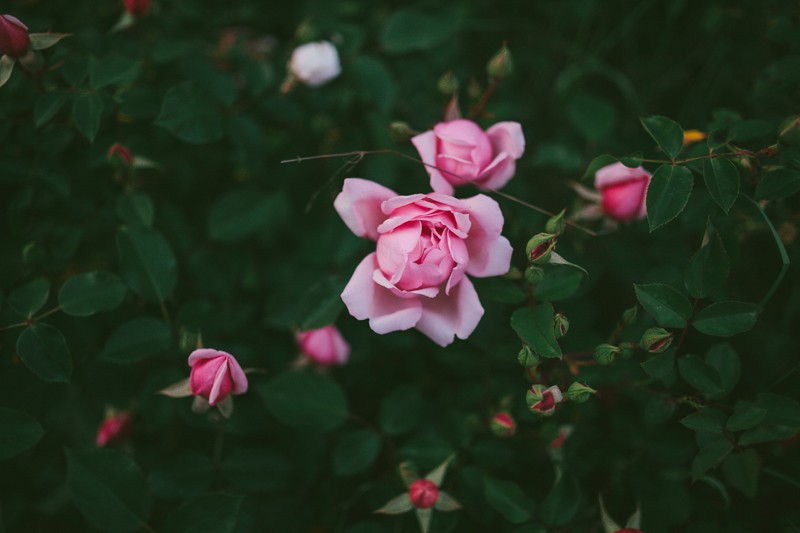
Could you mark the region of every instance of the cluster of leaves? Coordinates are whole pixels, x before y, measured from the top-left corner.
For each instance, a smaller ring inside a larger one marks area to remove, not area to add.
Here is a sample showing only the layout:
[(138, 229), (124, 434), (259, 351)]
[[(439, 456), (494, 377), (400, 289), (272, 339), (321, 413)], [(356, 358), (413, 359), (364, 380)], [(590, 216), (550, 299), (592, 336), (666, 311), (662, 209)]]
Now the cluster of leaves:
[[(286, 5), (242, 1), (223, 10), (207, 1), (160, 3), (124, 31), (108, 32), (122, 12), (122, 4), (14, 2), (3, 8), (32, 28), (73, 34), (12, 73), (0, 105), (0, 530), (308, 531), (377, 532), (418, 527), (412, 514), (384, 517), (372, 513), (404, 489), (396, 465), (408, 461), (427, 472), (455, 453), (443, 487), (463, 508), (433, 515), (430, 531), (597, 531), (605, 515), (597, 495), (618, 522), (640, 507), (644, 531), (749, 531), (797, 527), (800, 483), (797, 330), (800, 313), (796, 272), (800, 157), (789, 116), (796, 111), (800, 28), (793, 6), (779, 3), (752, 14), (746, 2), (605, 2), (477, 2), (444, 8), (426, 0), (398, 9), (391, 2), (306, 0)], [(567, 225), (558, 237), (559, 253), (582, 266), (551, 260), (535, 278), (526, 276), (525, 242), (545, 228), (547, 217), (507, 198), (499, 198), (515, 254), (509, 276), (475, 282), (486, 313), (471, 339), (440, 349), (414, 330), (378, 336), (343, 312), (339, 294), (366, 247), (339, 222), (330, 204), (346, 175), (363, 175), (403, 193), (427, 191), (427, 177), (420, 165), (388, 154), (280, 165), (293, 156), (397, 148), (387, 125), (400, 119), (421, 132), (436, 122), (454, 92), (484, 126), (503, 119), (522, 122), (528, 149), (505, 193), (554, 212), (581, 208), (568, 184), (615, 160), (655, 172), (647, 196), (648, 220), (591, 235)], [(155, 392), (187, 375), (186, 357), (202, 335), (203, 344), (233, 353), (243, 366), (259, 368), (228, 422), (191, 412), (191, 401), (160, 397)], [(342, 76), (324, 87), (280, 93), (286, 62), (294, 46), (313, 39), (332, 39), (342, 58)], [(349, 364), (326, 373), (297, 367), (293, 331), (337, 323), (353, 349)], [(531, 383), (566, 387), (577, 380), (599, 393), (586, 402), (564, 401), (550, 418), (535, 416), (524, 401)], [(134, 413), (131, 439), (118, 450), (96, 450), (94, 436), (108, 406)], [(498, 82), (484, 80), (484, 63), (505, 41), (514, 55), (514, 74)], [(648, 354), (639, 340), (650, 327), (664, 328), (674, 339), (669, 350)], [(517, 434), (505, 439), (491, 433), (488, 421), (500, 408), (514, 416)], [(135, 157), (130, 167), (107, 160), (113, 143), (128, 145)], [(520, 341), (539, 359), (535, 367), (519, 367)], [(684, 145), (684, 127), (708, 132), (707, 141)], [(559, 313), (569, 318), (570, 330), (562, 339), (553, 326)], [(591, 359), (600, 344), (618, 348), (610, 359)]]

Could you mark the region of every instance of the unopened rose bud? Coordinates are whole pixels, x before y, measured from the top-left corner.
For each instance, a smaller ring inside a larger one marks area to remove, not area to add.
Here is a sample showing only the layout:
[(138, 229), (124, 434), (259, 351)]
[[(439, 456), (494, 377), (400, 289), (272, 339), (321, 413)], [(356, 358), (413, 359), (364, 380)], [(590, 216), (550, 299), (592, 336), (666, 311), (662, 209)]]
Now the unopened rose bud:
[(151, 0), (124, 0), (124, 7), (126, 12), (135, 17), (140, 17), (145, 15), (149, 12), (151, 5)]
[(563, 401), (563, 394), (558, 386), (552, 386), (546, 389), (541, 385), (532, 385), (532, 387), (526, 395), (526, 401), (531, 411), (536, 414), (548, 416), (554, 413), (557, 404)]
[(539, 233), (531, 238), (528, 242), (526, 248), (526, 253), (530, 263), (534, 265), (548, 263), (557, 242), (557, 236), (550, 233)]
[(625, 310), (622, 314), (622, 321), (624, 325), (633, 325), (637, 321), (638, 317), (638, 306), (634, 304), (634, 306)]
[(557, 235), (563, 232), (565, 226), (565, 222), (564, 218), (566, 211), (564, 208), (560, 213), (552, 217), (546, 222), (545, 227), (545, 232)]
[(231, 354), (213, 349), (195, 349), (189, 356), (188, 363), (191, 368), (190, 383), (192, 394), (207, 399), (209, 405), (213, 406), (223, 401), (232, 394), (237, 395), (245, 393), (248, 388), (248, 380), (240, 365)]
[(800, 145), (800, 116), (794, 116), (783, 122), (779, 128), (779, 143), (782, 145), (791, 147)]
[(440, 77), (437, 83), (437, 88), (439, 92), (448, 97), (453, 95), (457, 93), (459, 89), (459, 82), (457, 78), (452, 71), (449, 71)]
[(516, 423), (509, 413), (505, 412), (498, 412), (493, 417), (490, 424), (491, 431), (497, 436), (503, 438), (509, 438), (515, 434), (516, 430)]
[(573, 382), (568, 389), (567, 394), (567, 398), (571, 401), (578, 403), (582, 403), (586, 401), (594, 394), (596, 394), (597, 391), (582, 383), (577, 382)]
[(115, 143), (108, 149), (107, 156), (108, 160), (114, 165), (128, 168), (132, 166), (134, 159), (131, 150), (127, 147), (119, 143)]
[(344, 339), (339, 331), (335, 326), (330, 325), (322, 328), (297, 333), (296, 338), (298, 345), (305, 356), (314, 363), (320, 366), (326, 366), (343, 365), (347, 362), (350, 352), (350, 347)]
[(338, 52), (332, 43), (324, 41), (305, 44), (295, 49), (292, 54), (289, 66), (290, 73), (294, 78), (311, 87), (318, 87), (337, 77), (341, 72), (341, 67)]
[(112, 411), (109, 412), (99, 428), (96, 437), (96, 447), (102, 447), (116, 445), (124, 442), (130, 437), (132, 425), (132, 417), (130, 413), (126, 412), (117, 413)]
[(566, 316), (561, 313), (556, 313), (554, 317), (554, 332), (557, 339), (564, 337), (567, 333), (569, 329), (569, 321)]
[(505, 78), (512, 74), (513, 70), (513, 63), (511, 53), (505, 45), (487, 62), (487, 73), (490, 78), (500, 80)]
[(418, 133), (412, 129), (408, 123), (400, 121), (394, 121), (389, 124), (389, 134), (392, 141), (398, 144), (403, 144), (407, 142)]
[(528, 345), (523, 346), (518, 355), (518, 360), (519, 364), (526, 368), (530, 368), (534, 367), (539, 364), (540, 360), (539, 355), (534, 352)]
[(535, 266), (529, 266), (525, 271), (525, 278), (527, 282), (531, 285), (538, 285), (543, 280), (545, 275), (544, 271), (541, 267)]
[(593, 357), (598, 364), (605, 365), (611, 364), (616, 358), (616, 356), (622, 351), (619, 347), (608, 344), (600, 344), (594, 349)]
[(419, 479), (411, 483), (408, 491), (411, 502), (417, 509), (429, 509), (435, 505), (439, 498), (439, 489), (433, 482), (427, 479)]
[(0, 55), (6, 55), (12, 58), (17, 59), (21, 57), (27, 52), (30, 45), (30, 39), (27, 26), (18, 19), (11, 15), (5, 14), (0, 16)]
[(644, 349), (651, 353), (661, 353), (668, 349), (672, 342), (673, 338), (673, 334), (662, 328), (655, 327), (647, 329), (641, 338), (640, 343)]

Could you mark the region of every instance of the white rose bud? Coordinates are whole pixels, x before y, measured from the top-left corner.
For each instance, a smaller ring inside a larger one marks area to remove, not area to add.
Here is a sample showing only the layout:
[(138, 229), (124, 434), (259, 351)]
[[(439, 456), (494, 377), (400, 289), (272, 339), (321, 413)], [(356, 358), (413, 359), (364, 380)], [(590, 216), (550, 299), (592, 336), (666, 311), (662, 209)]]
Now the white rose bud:
[(296, 79), (309, 86), (314, 87), (320, 86), (341, 74), (341, 68), (338, 53), (334, 45), (326, 41), (307, 43), (295, 49), (292, 54), (289, 67), (291, 73)]

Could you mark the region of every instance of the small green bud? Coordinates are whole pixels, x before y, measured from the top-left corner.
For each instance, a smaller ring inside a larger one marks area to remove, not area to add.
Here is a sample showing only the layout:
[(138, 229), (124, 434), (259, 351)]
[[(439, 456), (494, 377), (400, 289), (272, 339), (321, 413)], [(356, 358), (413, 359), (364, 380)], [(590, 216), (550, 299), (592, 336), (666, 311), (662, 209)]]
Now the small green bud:
[(446, 96), (453, 96), (459, 91), (459, 81), (452, 71), (449, 71), (440, 77), (437, 83), (437, 88), (440, 93)]
[(557, 239), (556, 235), (549, 233), (539, 233), (531, 238), (528, 242), (526, 248), (526, 253), (531, 264), (543, 264), (548, 262), (556, 245)]
[(627, 359), (633, 356), (635, 351), (635, 344), (629, 342), (625, 342), (620, 344), (620, 357), (623, 359)]
[(490, 78), (500, 80), (505, 78), (512, 74), (513, 70), (513, 63), (511, 54), (507, 47), (505, 45), (491, 58), (487, 64), (487, 73)]
[(529, 266), (525, 271), (525, 278), (527, 282), (531, 285), (538, 285), (543, 280), (545, 275), (544, 271), (541, 267), (535, 266)]
[(479, 82), (473, 78), (472, 78), (467, 88), (467, 93), (470, 99), (475, 99), (479, 98), (482, 92), (482, 88)]
[(400, 121), (394, 121), (389, 124), (389, 135), (393, 142), (399, 144), (406, 143), (411, 138), (417, 134), (406, 122)]
[(608, 344), (600, 344), (595, 349), (593, 355), (598, 364), (605, 365), (611, 364), (614, 361), (616, 357), (621, 351), (619, 347)]
[(625, 310), (622, 314), (622, 321), (624, 325), (628, 326), (632, 325), (637, 321), (638, 315), (638, 305), (634, 305), (634, 306)]
[(673, 334), (662, 328), (655, 327), (647, 329), (641, 338), (640, 343), (644, 349), (651, 353), (661, 353), (668, 349), (672, 342), (673, 338)]
[(791, 147), (800, 145), (800, 116), (794, 116), (784, 121), (779, 128), (779, 143), (782, 145)]
[(556, 313), (554, 317), (554, 329), (555, 337), (559, 339), (565, 336), (569, 329), (569, 321), (566, 316), (561, 313)]
[(567, 390), (567, 398), (571, 401), (578, 403), (582, 403), (588, 400), (590, 396), (597, 393), (597, 391), (582, 383), (577, 382), (573, 382)]
[(516, 423), (515, 421), (508, 412), (501, 411), (495, 414), (492, 418), (490, 424), (490, 428), (493, 434), (502, 438), (510, 438), (516, 433)]
[(525, 368), (531, 368), (536, 366), (540, 361), (539, 355), (534, 352), (529, 346), (525, 345), (520, 351), (518, 355), (518, 362)]
[(566, 210), (562, 209), (560, 213), (552, 217), (546, 222), (545, 227), (545, 232), (553, 234), (558, 234), (562, 233), (565, 227), (565, 222), (564, 217)]

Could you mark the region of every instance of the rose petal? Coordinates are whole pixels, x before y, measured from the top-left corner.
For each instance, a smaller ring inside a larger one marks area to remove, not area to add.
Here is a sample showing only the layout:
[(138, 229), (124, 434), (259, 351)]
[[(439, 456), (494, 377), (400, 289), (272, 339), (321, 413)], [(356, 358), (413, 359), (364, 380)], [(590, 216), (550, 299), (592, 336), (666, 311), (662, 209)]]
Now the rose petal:
[(195, 361), (205, 359), (209, 359), (221, 356), (230, 355), (226, 352), (214, 349), (206, 348), (195, 349), (188, 357), (188, 362), (189, 366), (194, 366)]
[(628, 181), (605, 187), (602, 191), (602, 207), (604, 212), (608, 215), (619, 220), (631, 220), (646, 217), (646, 207), (645, 196), (648, 183), (647, 178)]
[(523, 155), (525, 148), (525, 138), (520, 123), (516, 122), (499, 122), (488, 129), (487, 134), (491, 142), (495, 155), (506, 151), (514, 160), (518, 159)]
[(469, 236), (465, 241), (469, 254), (469, 264), (467, 268), (467, 273), (477, 277), (486, 277), (502, 275), (508, 272), (513, 250), (508, 240), (501, 235), (504, 219), (498, 203), (484, 194), (480, 194), (462, 201), (468, 208), (472, 224)]
[(484, 312), (477, 294), (469, 278), (465, 278), (447, 295), (443, 292), (436, 298), (428, 300), (422, 300), (422, 315), (415, 327), (442, 347), (446, 346), (453, 342), (455, 336), (461, 339), (467, 339), (477, 326)]
[(228, 354), (227, 360), (229, 369), (233, 382), (233, 394), (239, 395), (245, 393), (248, 389), (248, 381), (245, 373), (236, 359), (232, 355)]
[(630, 168), (619, 162), (611, 164), (598, 169), (595, 175), (595, 188), (602, 191), (606, 187), (622, 182), (638, 179), (646, 177), (649, 181), (651, 174), (642, 167)]
[(516, 169), (516, 164), (514, 159), (506, 152), (501, 152), (483, 172), (479, 181), (480, 186), (486, 189), (493, 190), (497, 190), (503, 187), (514, 176)]
[(436, 167), (436, 149), (437, 141), (433, 129), (412, 137), (411, 142), (416, 148), (423, 163), (430, 177), (430, 183), (432, 190), (451, 195), (454, 191), (452, 185), (446, 180)]
[(218, 368), (214, 377), (213, 384), (208, 399), (210, 405), (213, 406), (219, 401), (229, 396), (232, 388), (231, 378), (229, 374), (229, 367), (227, 358), (225, 358)]
[(377, 228), (386, 218), (381, 209), (381, 204), (388, 199), (397, 197), (397, 194), (389, 189), (371, 181), (358, 178), (349, 178), (344, 181), (343, 189), (334, 202), (334, 207), (350, 230), (358, 236), (377, 240), (378, 236)]

